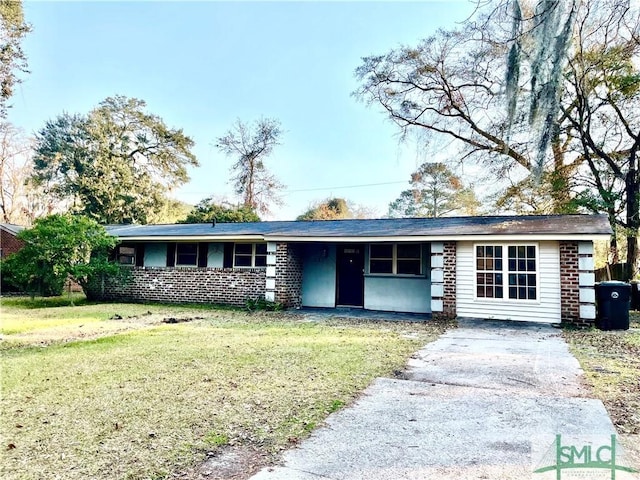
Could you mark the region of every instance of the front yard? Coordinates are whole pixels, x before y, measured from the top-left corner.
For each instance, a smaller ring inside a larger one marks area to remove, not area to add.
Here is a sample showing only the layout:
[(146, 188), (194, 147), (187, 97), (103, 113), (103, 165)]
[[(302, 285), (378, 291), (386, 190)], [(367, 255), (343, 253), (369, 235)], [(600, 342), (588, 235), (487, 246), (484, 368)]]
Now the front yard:
[(257, 313), (189, 307), (118, 304), (86, 304), (79, 298), (77, 306), (66, 306), (64, 301), (34, 303), (24, 299), (2, 299), (2, 385), (0, 416), (2, 459), (0, 475), (3, 479), (80, 478), (196, 478), (203, 460), (234, 449), (250, 453), (242, 470), (245, 475), (306, 435), (330, 413), (353, 400), (376, 376), (388, 375), (403, 367), (409, 355), (447, 328), (441, 324), (332, 321), (318, 323), (285, 313)]
[(573, 353), (579, 361), (585, 373), (585, 381), (592, 389), (594, 396), (602, 400), (616, 428), (629, 452), (635, 459), (636, 464), (640, 464), (640, 312), (630, 312), (630, 329), (626, 331), (611, 331), (605, 332), (594, 329), (586, 330), (565, 330), (563, 334)]

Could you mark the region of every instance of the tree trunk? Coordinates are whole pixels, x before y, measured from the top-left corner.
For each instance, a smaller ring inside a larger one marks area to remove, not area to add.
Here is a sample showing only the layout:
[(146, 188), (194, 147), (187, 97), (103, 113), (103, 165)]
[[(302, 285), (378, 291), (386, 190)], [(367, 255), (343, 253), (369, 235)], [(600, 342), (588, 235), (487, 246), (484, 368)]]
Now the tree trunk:
[(626, 177), (626, 191), (627, 195), (626, 214), (626, 218), (627, 228), (626, 232), (627, 240), (627, 259), (626, 268), (629, 279), (637, 278), (640, 274), (639, 256), (638, 247), (638, 236), (640, 232), (640, 173), (638, 170), (638, 158), (635, 150), (632, 150), (629, 160), (629, 170)]

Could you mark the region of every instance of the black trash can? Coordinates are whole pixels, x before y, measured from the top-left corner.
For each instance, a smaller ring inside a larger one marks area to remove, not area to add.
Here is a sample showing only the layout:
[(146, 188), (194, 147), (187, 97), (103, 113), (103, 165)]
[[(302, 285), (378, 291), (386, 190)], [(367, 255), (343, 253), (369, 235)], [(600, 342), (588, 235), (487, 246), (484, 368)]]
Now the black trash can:
[(631, 291), (631, 285), (625, 282), (611, 281), (599, 283), (595, 286), (597, 309), (596, 327), (602, 330), (625, 330), (629, 329), (629, 315)]
[(640, 311), (640, 281), (631, 281), (631, 310)]

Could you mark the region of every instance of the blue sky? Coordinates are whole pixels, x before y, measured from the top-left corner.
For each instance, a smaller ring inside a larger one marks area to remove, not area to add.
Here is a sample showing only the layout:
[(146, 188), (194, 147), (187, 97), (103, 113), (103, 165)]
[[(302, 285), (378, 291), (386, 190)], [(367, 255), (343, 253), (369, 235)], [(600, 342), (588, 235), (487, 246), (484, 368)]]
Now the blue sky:
[[(170, 127), (181, 128), (197, 143), (194, 151), (202, 166), (191, 170), (191, 182), (175, 191), (174, 197), (192, 203), (211, 195), (233, 197), (228, 180), (231, 161), (212, 147), (214, 140), (225, 133), (237, 118), (248, 122), (264, 116), (280, 119), (284, 131), (283, 142), (265, 163), (289, 189), (284, 194), (285, 206), (275, 211), (270, 219), (291, 219), (306, 210), (311, 202), (336, 195), (377, 210), (378, 215), (385, 215), (387, 206), (407, 185), (408, 178), (417, 165), (426, 160), (411, 144), (399, 145), (396, 129), (376, 107), (367, 107), (349, 95), (358, 87), (353, 73), (363, 56), (383, 53), (402, 44), (414, 44), (440, 27), (451, 28), (471, 14), (475, 4), (467, 0), (392, 2), (24, 2), (25, 16), (34, 28), (24, 43), (31, 72), (15, 92), (8, 120), (32, 134), (61, 112), (86, 113), (106, 97), (119, 94), (146, 100), (149, 112), (159, 115)], [(360, 188), (354, 186), (387, 183)]]

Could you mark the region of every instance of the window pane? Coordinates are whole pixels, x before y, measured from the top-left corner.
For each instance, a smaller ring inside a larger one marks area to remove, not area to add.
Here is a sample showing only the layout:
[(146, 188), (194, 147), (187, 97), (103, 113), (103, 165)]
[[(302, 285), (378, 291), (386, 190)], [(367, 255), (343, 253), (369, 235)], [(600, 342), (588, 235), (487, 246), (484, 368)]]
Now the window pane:
[(250, 267), (251, 265), (251, 256), (245, 255), (236, 255), (235, 258), (235, 266), (240, 267)]
[(392, 260), (374, 260), (372, 259), (370, 263), (370, 273), (393, 273), (392, 264)]
[(503, 287), (499, 286), (496, 286), (495, 289), (495, 298), (503, 298)]
[(483, 298), (485, 297), (485, 293), (484, 288), (483, 286), (477, 286), (477, 297), (479, 298)]
[(494, 260), (491, 258), (487, 258), (486, 261), (486, 270), (493, 270), (494, 268)]
[(397, 274), (413, 274), (418, 275), (421, 273), (421, 269), (420, 260), (398, 260), (397, 265)]
[(517, 299), (517, 288), (515, 287), (509, 287), (509, 298), (512, 299)]
[(128, 255), (120, 255), (118, 258), (118, 262), (123, 265), (133, 265), (134, 263), (134, 256)]
[(535, 265), (535, 260), (527, 260), (527, 271), (534, 271), (536, 270)]
[(485, 270), (485, 261), (486, 260), (478, 258), (480, 259), (477, 259), (476, 268), (478, 270)]
[(421, 254), (421, 246), (418, 244), (397, 244), (397, 258), (420, 258)]
[(482, 246), (477, 246), (476, 249), (476, 256), (479, 257), (484, 257), (484, 247)]
[(489, 298), (494, 298), (494, 288), (491, 286), (487, 286), (486, 289), (486, 297)]
[(509, 274), (508, 277), (509, 285), (517, 285), (517, 275), (513, 274)]
[(262, 267), (266, 266), (266, 255), (256, 255), (255, 260), (255, 266), (258, 267)]
[(527, 246), (526, 248), (527, 252), (526, 256), (529, 258), (535, 258), (535, 246)]
[(503, 269), (502, 264), (502, 260), (501, 258), (497, 258), (496, 260), (495, 258), (495, 270), (501, 270)]
[(501, 274), (495, 274), (495, 283), (501, 285), (502, 285), (503, 281), (503, 275)]
[(516, 256), (516, 247), (514, 246), (509, 246), (508, 249), (508, 254), (509, 258), (515, 258)]
[(187, 266), (195, 266), (197, 263), (197, 244), (189, 243), (176, 243), (176, 265)]
[(393, 244), (378, 244), (376, 245), (371, 245), (370, 254), (371, 258), (389, 258), (389, 259), (393, 257)]
[(536, 291), (535, 287), (529, 287), (528, 290), (528, 299), (536, 300)]
[(509, 265), (509, 271), (516, 271), (516, 260), (514, 259), (509, 259), (508, 263)]
[(501, 258), (503, 254), (502, 253), (502, 248), (501, 246), (497, 246), (495, 247), (494, 256), (500, 258)]
[(525, 257), (526, 255), (526, 250), (525, 246), (518, 246), (517, 249), (517, 256), (521, 258)]
[(266, 254), (267, 252), (267, 244), (265, 243), (260, 243), (256, 244), (256, 250), (255, 248), (256, 254)]
[(135, 255), (135, 248), (131, 247), (121, 247), (123, 246), (119, 247), (119, 253), (122, 255)]
[(238, 243), (236, 244), (235, 245), (235, 253), (238, 254), (246, 254), (251, 255), (252, 253), (252, 244), (242, 244)]
[(493, 252), (493, 248), (492, 246), (488, 246), (486, 247), (485, 248), (485, 256), (490, 257), (491, 257), (495, 254)]
[(530, 274), (526, 276), (528, 277), (527, 284), (530, 286), (536, 286), (536, 275), (534, 274)]

